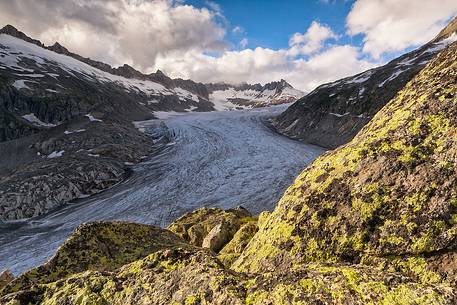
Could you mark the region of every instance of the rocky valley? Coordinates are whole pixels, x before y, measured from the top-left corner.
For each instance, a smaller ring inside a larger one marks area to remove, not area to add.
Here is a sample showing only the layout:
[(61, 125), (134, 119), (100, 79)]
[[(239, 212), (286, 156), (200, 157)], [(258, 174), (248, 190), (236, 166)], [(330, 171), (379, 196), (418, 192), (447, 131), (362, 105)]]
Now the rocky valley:
[(168, 141), (169, 137), (166, 131), (151, 137), (140, 132), (139, 122), (155, 118), (163, 118), (173, 114), (234, 109), (244, 109), (291, 102), (303, 95), (301, 91), (294, 89), (284, 80), (263, 85), (252, 85), (204, 84), (182, 79), (171, 79), (161, 72), (145, 75), (127, 65), (117, 68), (72, 53), (58, 43), (48, 47), (24, 34), (12, 26), (5, 26), (0, 32), (0, 96), (0, 150), (7, 159), (0, 164), (0, 220), (7, 220), (28, 218), (40, 215), (73, 200), (102, 191), (124, 180), (129, 174), (129, 166), (145, 159), (153, 150), (153, 145)]
[(127, 65), (116, 68), (71, 52), (58, 43), (47, 46), (8, 25), (0, 31), (0, 150), (4, 158), (0, 164), (0, 272), (0, 305), (59, 304), (306, 304), (457, 305), (457, 16), (433, 40), (379, 67), (320, 86), (306, 95), (283, 80), (262, 84), (201, 83), (167, 76), (160, 71), (146, 75)]

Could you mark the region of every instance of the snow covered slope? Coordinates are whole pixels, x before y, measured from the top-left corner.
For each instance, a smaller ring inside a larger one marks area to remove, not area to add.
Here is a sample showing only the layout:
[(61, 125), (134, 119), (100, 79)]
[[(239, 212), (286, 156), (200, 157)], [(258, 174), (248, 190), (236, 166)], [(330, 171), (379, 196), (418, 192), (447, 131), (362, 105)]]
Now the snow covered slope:
[[(114, 93), (123, 95), (123, 99), (117, 98), (117, 102), (123, 104), (125, 110), (133, 109), (139, 113), (153, 113), (157, 111), (195, 112), (257, 107), (293, 101), (302, 96), (301, 92), (294, 89), (284, 81), (271, 83), (264, 85), (244, 85), (240, 86), (218, 85), (220, 90), (214, 90), (215, 85), (198, 83), (190, 80), (171, 79), (160, 71), (146, 75), (127, 65), (116, 68), (72, 53), (58, 43), (51, 46), (45, 46), (40, 42), (29, 37), (11, 26), (7, 26), (0, 30), (0, 75), (2, 79), (0, 90), (13, 92), (13, 94), (22, 96), (25, 101), (28, 97), (60, 100), (65, 96), (95, 100), (112, 100)], [(13, 107), (0, 98), (0, 107), (2, 106), (14, 116), (19, 118), (31, 113), (46, 124), (57, 124), (82, 113), (78, 112), (66, 113), (57, 116), (47, 114), (33, 106)], [(86, 103), (103, 111), (106, 107), (99, 107), (94, 100)], [(123, 117), (125, 113), (116, 113), (112, 111), (111, 115)], [(0, 137), (0, 141), (7, 137)], [(46, 127), (43, 123), (40, 127)]]
[(209, 100), (213, 103), (216, 110), (221, 110), (237, 108), (249, 108), (280, 104), (293, 102), (300, 98), (305, 94), (302, 91), (295, 89), (284, 80), (277, 82), (273, 82), (263, 85), (258, 84), (254, 85), (245, 84), (236, 86), (224, 84), (208, 84), (207, 87), (210, 91)]

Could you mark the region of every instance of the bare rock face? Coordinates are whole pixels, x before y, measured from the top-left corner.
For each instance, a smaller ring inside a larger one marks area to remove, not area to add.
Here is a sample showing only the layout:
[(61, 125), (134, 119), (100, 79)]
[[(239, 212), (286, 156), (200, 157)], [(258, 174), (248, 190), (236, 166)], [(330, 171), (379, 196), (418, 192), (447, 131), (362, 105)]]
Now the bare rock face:
[(202, 243), (202, 248), (208, 248), (217, 253), (232, 239), (234, 235), (238, 228), (238, 227), (234, 226), (227, 222), (223, 221), (211, 229), (211, 230), (205, 237)]
[(455, 18), (434, 40), (415, 50), (401, 56), (384, 65), (353, 76), (320, 86), (293, 104), (284, 112), (273, 120), (273, 124), (281, 133), (304, 142), (333, 149), (350, 141), (373, 117), (387, 103), (416, 75), (444, 48), (452, 41), (452, 34), (457, 31), (457, 18)]
[[(39, 164), (35, 163), (13, 172), (8, 176), (0, 180), (0, 220), (10, 220), (33, 217), (43, 214), (72, 200), (99, 192), (123, 180), (126, 173), (122, 163), (106, 159), (96, 160), (99, 162), (92, 162), (86, 158), (76, 157), (70, 160), (64, 159), (56, 161), (47, 160)], [(61, 179), (64, 175), (65, 179)]]
[(14, 275), (8, 270), (6, 270), (0, 273), (0, 290), (13, 280), (14, 280)]
[(186, 214), (181, 217), (171, 224), (168, 229), (188, 241), (193, 245), (201, 247), (206, 237), (212, 232), (210, 237), (207, 239), (204, 247), (215, 248), (219, 250), (223, 247), (222, 242), (227, 243), (239, 228), (242, 221), (252, 215), (245, 209), (241, 207), (235, 209), (224, 210), (217, 208), (202, 208)]

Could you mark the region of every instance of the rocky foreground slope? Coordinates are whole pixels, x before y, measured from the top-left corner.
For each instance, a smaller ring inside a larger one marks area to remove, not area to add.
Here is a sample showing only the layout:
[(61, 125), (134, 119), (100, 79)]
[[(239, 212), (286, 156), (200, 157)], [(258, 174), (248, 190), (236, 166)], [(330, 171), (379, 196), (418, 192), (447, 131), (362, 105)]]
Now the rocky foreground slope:
[(435, 39), (416, 50), (403, 55), (393, 60), (386, 65), (369, 70), (362, 73), (320, 86), (304, 97), (300, 99), (274, 120), (275, 125), (279, 131), (289, 136), (305, 142), (333, 149), (349, 141), (370, 121), (373, 116), (403, 88), (405, 84), (413, 78), (438, 52), (457, 39), (457, 16), (450, 24), (439, 33)]
[(261, 85), (207, 85), (183, 79), (171, 79), (160, 71), (146, 75), (127, 65), (116, 68), (73, 53), (57, 43), (48, 47), (9, 25), (0, 30), (0, 155), (0, 221), (38, 216), (77, 198), (88, 196), (106, 189), (123, 180), (129, 173), (129, 165), (138, 162), (155, 150), (154, 144), (168, 141), (170, 136), (164, 128), (158, 128), (159, 134), (146, 135), (139, 131), (137, 121), (152, 119), (170, 111), (179, 112), (225, 110), (239, 108), (249, 108), (293, 101), (302, 95), (300, 91), (294, 89), (284, 81)]
[(350, 143), (319, 158), (302, 172), (280, 201), (274, 212), (254, 218), (242, 209), (231, 210), (203, 209), (183, 216), (166, 230), (148, 226), (123, 223), (94, 223), (79, 228), (48, 263), (24, 274), (6, 285), (1, 292), (0, 303), (5, 304), (457, 304), (457, 170), (457, 42), (443, 51), (397, 94)]

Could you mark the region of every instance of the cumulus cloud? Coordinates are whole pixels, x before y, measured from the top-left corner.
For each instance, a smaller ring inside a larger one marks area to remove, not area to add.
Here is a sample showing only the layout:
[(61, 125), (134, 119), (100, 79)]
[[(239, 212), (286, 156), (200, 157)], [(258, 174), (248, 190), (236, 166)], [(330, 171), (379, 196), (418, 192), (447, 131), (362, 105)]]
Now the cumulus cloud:
[(240, 43), (240, 47), (244, 49), (248, 44), (249, 42), (247, 38), (243, 38), (240, 42), (239, 45)]
[(108, 61), (115, 64), (130, 63), (142, 69), (146, 69), (154, 65), (156, 57), (165, 55), (169, 52), (187, 52), (191, 50), (206, 51), (222, 51), (228, 46), (224, 40), (225, 27), (218, 22), (219, 13), (212, 4), (213, 9), (198, 8), (175, 1), (169, 0), (157, 0), (153, 1), (141, 0), (136, 1), (126, 0), (82, 0), (78, 1), (66, 0), (15, 0), (15, 1), (0, 1), (0, 20), (13, 24), (28, 33), (48, 43), (58, 41), (69, 47), (74, 51), (96, 59)]
[(232, 33), (236, 34), (240, 34), (244, 33), (244, 28), (240, 26), (236, 26), (232, 29)]
[(299, 89), (308, 92), (323, 83), (328, 82), (372, 68), (374, 64), (359, 58), (359, 50), (355, 47), (345, 45), (331, 47), (306, 59), (302, 58), (290, 58), (288, 49), (273, 50), (266, 48), (247, 49), (239, 51), (227, 51), (218, 57), (209, 56), (201, 53), (191, 52), (186, 53), (184, 57), (176, 57), (170, 56), (158, 58), (157, 66), (162, 68), (173, 77), (191, 78), (197, 81), (208, 82), (222, 82), (239, 83), (243, 81), (251, 83), (264, 83), (283, 78)]
[(127, 63), (145, 72), (151, 72), (157, 69), (163, 70), (173, 77), (190, 78), (200, 82), (264, 83), (284, 78), (297, 88), (307, 91), (324, 82), (330, 81), (371, 68), (372, 64), (360, 58), (360, 49), (347, 45), (327, 45), (326, 41), (339, 39), (329, 26), (314, 21), (304, 33), (292, 34), (288, 47), (277, 50), (259, 47), (252, 49), (245, 49), (248, 45), (248, 39), (241, 37), (239, 43), (231, 47), (239, 50), (230, 49), (225, 36), (228, 28), (232, 29), (232, 34), (239, 35), (246, 34), (242, 26), (231, 27), (225, 18), (221, 7), (214, 2), (205, 1), (207, 8), (198, 8), (179, 0), (35, 0), (16, 0), (14, 1), (0, 1), (0, 20), (14, 25), (28, 34), (48, 44), (58, 41), (76, 53), (116, 65)]
[[(242, 82), (257, 83), (266, 83), (274, 80), (285, 79), (295, 87), (308, 92), (323, 83), (328, 82), (372, 68), (375, 64), (360, 58), (360, 49), (349, 45), (325, 45), (325, 41), (339, 38), (329, 26), (320, 24), (314, 21), (304, 33), (294, 33), (289, 42), (289, 48), (276, 50), (260, 47), (238, 51), (226, 51), (215, 57), (198, 52), (191, 51), (184, 54), (172, 54), (157, 57), (156, 67), (164, 70), (172, 77), (190, 78), (197, 81), (206, 82), (223, 82), (238, 83)], [(240, 43), (241, 47), (248, 42), (243, 40)]]
[(337, 39), (338, 37), (331, 29), (328, 25), (322, 25), (315, 21), (313, 21), (311, 25), (304, 34), (296, 33), (289, 39), (290, 53), (292, 56), (301, 54), (304, 55), (308, 55), (320, 50), (324, 46), (324, 42), (330, 39)]
[(357, 0), (354, 4), (347, 18), (347, 30), (348, 34), (353, 35), (360, 34), (364, 35), (364, 40), (363, 51), (370, 54), (375, 58), (379, 58), (384, 53), (401, 51), (408, 47), (418, 46), (427, 42), (433, 38), (452, 16), (457, 15), (457, 1), (452, 0)]

